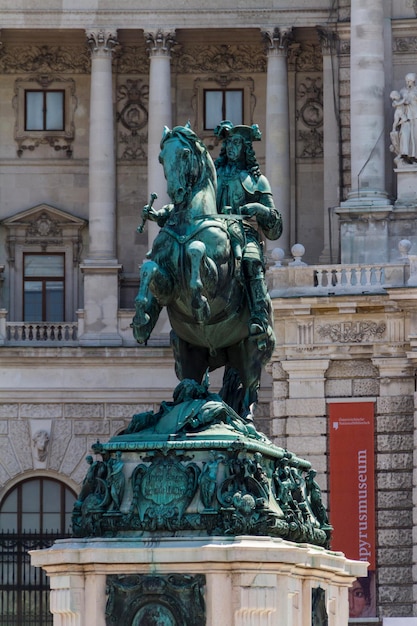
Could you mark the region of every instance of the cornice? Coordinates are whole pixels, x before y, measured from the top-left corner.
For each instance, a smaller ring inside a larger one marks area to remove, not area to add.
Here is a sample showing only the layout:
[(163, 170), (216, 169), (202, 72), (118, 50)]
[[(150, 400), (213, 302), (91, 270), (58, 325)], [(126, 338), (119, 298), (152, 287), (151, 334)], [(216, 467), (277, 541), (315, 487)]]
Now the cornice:
[(198, 6), (185, 9), (169, 10), (161, 4), (161, 8), (133, 10), (116, 8), (106, 10), (76, 9), (67, 10), (39, 9), (18, 10), (1, 8), (1, 29), (21, 29), (44, 28), (47, 24), (47, 29), (85, 29), (87, 25), (102, 28), (115, 28), (151, 30), (161, 28), (165, 29), (186, 28), (203, 28), (218, 29), (220, 23), (223, 28), (266, 28), (283, 24), (301, 27), (309, 26), (314, 27), (319, 23), (325, 23), (328, 17), (328, 11), (323, 9), (305, 9), (305, 7), (275, 9), (258, 7), (248, 8), (202, 8)]

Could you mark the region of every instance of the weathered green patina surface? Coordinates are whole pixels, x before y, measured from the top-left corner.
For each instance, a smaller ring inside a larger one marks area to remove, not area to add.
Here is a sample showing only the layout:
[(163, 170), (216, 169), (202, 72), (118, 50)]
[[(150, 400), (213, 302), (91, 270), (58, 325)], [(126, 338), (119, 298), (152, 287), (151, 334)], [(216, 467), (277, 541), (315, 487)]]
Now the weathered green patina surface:
[[(270, 235), (279, 236), (281, 222), (265, 182), (252, 183), (250, 197), (257, 202), (244, 203), (234, 215), (220, 214), (216, 203), (217, 177), (213, 162), (207, 148), (188, 126), (164, 130), (160, 155), (172, 203), (159, 210), (150, 205), (144, 208), (145, 216), (163, 226), (154, 242), (149, 260), (141, 267), (140, 288), (135, 302), (136, 312), (132, 325), (134, 335), (138, 342), (146, 342), (157, 320), (162, 307), (166, 305), (172, 328), (172, 342), (176, 363), (176, 372), (179, 379), (192, 378), (201, 383), (207, 371), (226, 366), (222, 398), (243, 417), (252, 417), (252, 410), (257, 398), (262, 367), (269, 361), (275, 344), (270, 303), (263, 280), (263, 262), (259, 239), (250, 218), (255, 215)], [(243, 178), (242, 191), (254, 180), (245, 169), (239, 169), (238, 176)], [(233, 167), (246, 168), (246, 160), (238, 159)]]
[[(255, 215), (259, 226), (271, 237), (280, 235), (281, 223), (266, 181), (261, 176), (251, 147), (258, 127), (234, 127), (227, 122), (220, 125), (217, 133), (226, 141), (218, 165), (222, 190), (216, 195), (216, 175), (213, 163), (205, 147), (189, 127), (165, 129), (161, 145), (161, 155), (172, 203), (158, 211), (148, 204), (143, 215), (158, 221), (162, 228), (154, 244), (150, 259), (142, 268), (133, 332), (138, 341), (147, 341), (162, 307), (167, 305), (173, 329), (173, 344), (179, 383), (173, 392), (173, 400), (162, 399), (159, 410), (135, 414), (125, 430), (106, 443), (97, 442), (93, 447), (95, 458), (87, 456), (88, 470), (73, 512), (73, 529), (76, 536), (144, 537), (226, 535), (265, 535), (327, 547), (331, 529), (311, 463), (275, 445), (257, 429), (252, 419), (252, 405), (256, 402), (261, 370), (270, 357), (275, 341), (270, 318), (271, 307), (264, 283), (262, 249), (252, 223), (246, 221), (248, 216)], [(208, 370), (225, 365), (224, 387), (219, 394), (209, 391)], [(223, 201), (232, 202), (233, 215), (223, 205)]]
[(134, 575), (112, 575), (107, 577), (107, 586), (106, 625), (123, 624), (137, 626), (204, 626), (206, 614), (204, 596), (205, 578), (203, 574), (190, 575), (186, 574), (169, 574), (165, 575), (147, 574), (138, 574)]

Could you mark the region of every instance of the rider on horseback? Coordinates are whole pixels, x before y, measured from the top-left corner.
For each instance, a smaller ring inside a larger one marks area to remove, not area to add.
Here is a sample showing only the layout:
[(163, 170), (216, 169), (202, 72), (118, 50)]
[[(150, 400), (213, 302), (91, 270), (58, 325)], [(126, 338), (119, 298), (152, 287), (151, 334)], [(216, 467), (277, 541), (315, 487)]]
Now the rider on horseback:
[[(270, 240), (278, 239), (282, 232), (282, 222), (281, 215), (275, 207), (270, 186), (266, 177), (262, 175), (252, 146), (252, 141), (261, 139), (261, 133), (258, 126), (233, 125), (230, 121), (222, 121), (214, 130), (215, 135), (224, 140), (219, 157), (215, 162), (218, 183), (217, 198), (217, 209), (219, 213), (230, 213), (234, 215), (244, 216), (243, 225), (246, 237), (246, 244), (243, 249), (242, 260), (242, 269), (247, 292), (250, 311), (249, 329), (250, 335), (260, 337), (259, 342), (263, 343), (261, 337), (266, 333), (270, 319), (270, 302), (265, 281), (265, 269), (262, 237), (259, 230)], [(256, 218), (258, 230), (253, 223), (252, 217)]]

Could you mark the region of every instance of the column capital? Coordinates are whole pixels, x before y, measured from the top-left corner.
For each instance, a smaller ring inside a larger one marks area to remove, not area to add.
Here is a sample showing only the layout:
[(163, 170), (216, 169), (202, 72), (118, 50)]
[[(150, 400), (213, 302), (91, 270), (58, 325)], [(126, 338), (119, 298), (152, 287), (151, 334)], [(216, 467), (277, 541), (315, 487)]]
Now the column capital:
[(176, 45), (175, 31), (170, 31), (159, 29), (158, 30), (146, 32), (145, 37), (146, 46), (150, 57), (155, 56), (170, 56), (173, 46)]
[(92, 56), (111, 56), (114, 48), (119, 45), (117, 38), (117, 30), (99, 29), (90, 29), (86, 31), (87, 43), (90, 49)]
[(268, 55), (281, 55), (286, 56), (287, 54), (289, 44), (293, 38), (293, 26), (287, 27), (272, 27), (262, 31), (263, 38), (266, 44), (266, 48)]
[(316, 28), (321, 46), (323, 54), (330, 54), (335, 52), (338, 40), (339, 40), (338, 35), (334, 28), (331, 26), (326, 26), (318, 25)]

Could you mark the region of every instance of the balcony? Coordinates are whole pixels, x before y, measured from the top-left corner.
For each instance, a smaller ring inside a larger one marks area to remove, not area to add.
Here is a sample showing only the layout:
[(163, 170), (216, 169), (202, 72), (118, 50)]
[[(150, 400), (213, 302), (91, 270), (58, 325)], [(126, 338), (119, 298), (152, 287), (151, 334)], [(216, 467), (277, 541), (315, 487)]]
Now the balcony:
[[(276, 262), (268, 269), (267, 276), (268, 288), (272, 298), (284, 300), (307, 298), (337, 298), (343, 296), (359, 297), (364, 296), (389, 296), (396, 292), (402, 299), (407, 298), (408, 288), (417, 286), (417, 257), (400, 253), (398, 263), (376, 264), (342, 264), (308, 265), (302, 261), (303, 246), (293, 246), (294, 260), (285, 265), (281, 263), (279, 254), (273, 251), (272, 256)], [(0, 308), (0, 346), (53, 347), (78, 347), (84, 331), (84, 310), (77, 310), (77, 322), (20, 322), (7, 321), (7, 311)], [(118, 333), (124, 347), (137, 347), (130, 326), (134, 311), (130, 309), (119, 309), (117, 323)], [(165, 315), (161, 318), (149, 342), (149, 346), (167, 346), (169, 342), (169, 324)]]

